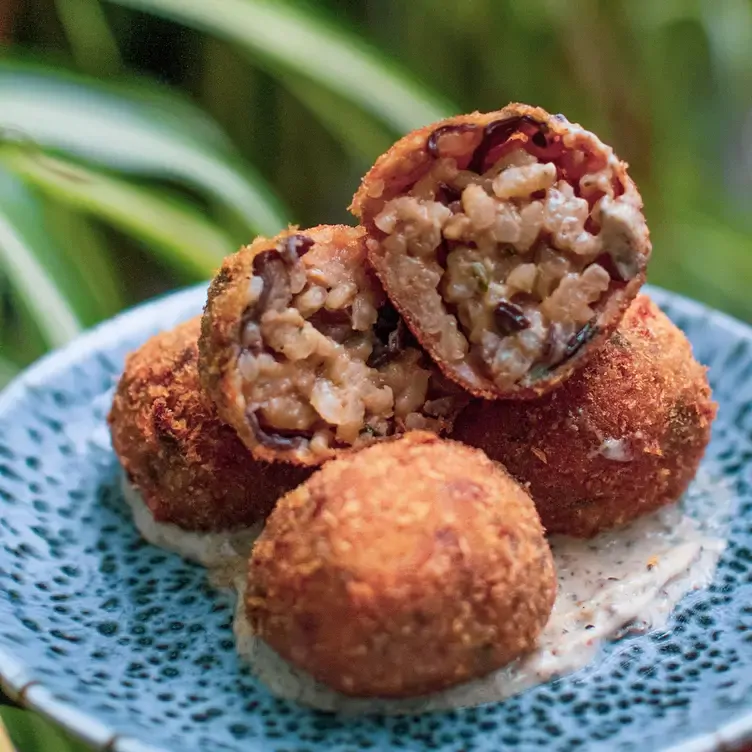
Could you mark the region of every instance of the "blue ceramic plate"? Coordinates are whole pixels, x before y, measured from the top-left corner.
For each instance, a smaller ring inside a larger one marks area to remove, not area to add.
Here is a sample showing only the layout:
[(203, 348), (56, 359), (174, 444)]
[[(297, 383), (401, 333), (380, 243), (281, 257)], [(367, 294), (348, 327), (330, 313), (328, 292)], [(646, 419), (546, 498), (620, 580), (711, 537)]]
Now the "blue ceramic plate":
[(734, 489), (736, 511), (727, 548), (710, 589), (689, 595), (677, 606), (667, 630), (626, 638), (607, 646), (587, 669), (504, 702), (474, 709), (414, 716), (345, 718), (308, 710), (274, 698), (237, 661), (231, 631), (232, 603), (207, 585), (204, 571), (141, 541), (118, 490), (118, 466), (108, 442), (105, 421), (112, 389), (126, 354), (155, 333), (201, 311), (204, 288), (188, 290), (140, 307), (100, 327), (36, 365), (0, 395), (0, 680), (3, 690), (100, 748), (115, 751), (355, 752), (359, 750), (497, 751), (507, 748), (649, 750), (674, 748), (695, 752), (752, 735), (752, 329), (694, 303), (655, 289), (649, 292), (692, 340), (697, 357), (708, 365), (720, 412), (705, 465)]

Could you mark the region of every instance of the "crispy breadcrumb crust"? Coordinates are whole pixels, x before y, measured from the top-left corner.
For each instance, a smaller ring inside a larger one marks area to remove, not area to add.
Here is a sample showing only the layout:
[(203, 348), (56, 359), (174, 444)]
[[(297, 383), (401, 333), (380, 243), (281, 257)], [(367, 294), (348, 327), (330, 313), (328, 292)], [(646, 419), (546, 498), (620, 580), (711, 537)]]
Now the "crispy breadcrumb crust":
[(309, 476), (305, 470), (282, 464), (268, 464), (254, 459), (232, 429), (219, 420), (216, 409), (199, 384), (197, 343), (200, 327), (199, 316), (169, 331), (156, 335), (128, 357), (108, 418), (114, 448), (130, 481), (137, 486), (156, 521), (174, 524), (186, 530), (215, 531), (247, 527), (263, 519), (272, 509), (277, 499)]
[(357, 696), (405, 697), (439, 690), (495, 670), (533, 647), (551, 611), (557, 589), (553, 561), (531, 498), (508, 474), (479, 451), (425, 432), (411, 432), (395, 442), (373, 446), (330, 462), (279, 502), (251, 556), (246, 611), (254, 630), (283, 657), (341, 693)]
[(547, 531), (588, 538), (602, 530), (620, 525), (678, 499), (694, 477), (707, 445), (717, 407), (712, 401), (705, 368), (695, 361), (687, 338), (646, 295), (640, 295), (630, 308), (617, 331), (584, 368), (559, 389), (535, 402), (476, 401), (462, 413), (452, 437), (485, 450), (491, 458), (503, 462), (511, 473), (529, 488)]
[[(605, 302), (598, 307), (598, 315), (589, 340), (573, 355), (554, 368), (547, 377), (528, 385), (518, 385), (504, 393), (490, 380), (475, 373), (466, 362), (450, 363), (437, 356), (436, 347), (438, 334), (426, 332), (412, 310), (410, 291), (401, 293), (390, 284), (380, 241), (386, 236), (373, 221), (387, 202), (411, 188), (436, 160), (427, 147), (430, 136), (440, 128), (468, 125), (477, 126), (479, 139), (484, 127), (490, 123), (508, 118), (527, 117), (545, 125), (549, 134), (564, 136), (573, 129), (581, 130), (594, 144), (601, 145), (597, 137), (559, 115), (553, 115), (541, 108), (518, 103), (511, 103), (500, 110), (488, 113), (477, 112), (447, 118), (407, 134), (376, 160), (375, 164), (363, 178), (349, 209), (362, 223), (368, 232), (368, 256), (390, 299), (416, 338), (436, 362), (448, 378), (455, 380), (475, 396), (490, 399), (506, 398), (533, 399), (553, 390), (584, 365), (603, 344), (617, 327), (625, 312), (645, 281), (647, 265), (652, 251), (648, 229), (645, 224), (636, 245), (640, 261), (638, 274), (623, 285), (611, 290)], [(637, 188), (627, 172), (628, 164), (618, 160), (616, 176), (624, 188), (624, 192), (639, 209), (644, 204)]]

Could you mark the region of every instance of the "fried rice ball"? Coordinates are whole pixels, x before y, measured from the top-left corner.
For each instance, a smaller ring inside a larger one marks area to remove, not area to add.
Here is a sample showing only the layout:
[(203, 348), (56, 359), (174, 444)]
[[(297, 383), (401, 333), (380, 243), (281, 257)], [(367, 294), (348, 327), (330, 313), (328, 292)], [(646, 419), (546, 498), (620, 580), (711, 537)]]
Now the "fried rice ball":
[(317, 465), (338, 454), (415, 429), (447, 432), (456, 412), (468, 398), (444, 378), (410, 336), (367, 263), (363, 229), (343, 226), (321, 226), (304, 231), (291, 229), (271, 239), (262, 238), (226, 259), (209, 290), (200, 343), (202, 379), (221, 415), (259, 459), (287, 461), (299, 465)]
[(114, 448), (130, 482), (134, 484), (157, 522), (170, 523), (190, 531), (221, 531), (249, 527), (266, 517), (279, 497), (307, 478), (310, 473), (286, 464), (270, 464), (255, 460), (233, 430), (219, 420), (215, 407), (199, 385), (197, 341), (200, 329), (200, 316), (157, 335), (128, 357), (108, 419)]
[(639, 192), (627, 173), (627, 165), (593, 134), (560, 116), (522, 104), (511, 104), (499, 111), (455, 116), (408, 134), (377, 160), (363, 180), (350, 208), (369, 232), (368, 255), (388, 295), (411, 330), (446, 375), (477, 396), (488, 398), (533, 398), (553, 389), (584, 363), (615, 328), (644, 281), (651, 247)]
[(337, 691), (351, 696), (406, 697), (437, 691), (493, 671), (533, 648), (555, 602), (556, 580), (552, 556), (530, 497), (504, 470), (475, 449), (422, 432), (412, 432), (393, 442), (379, 444), (330, 462), (278, 503), (253, 551), (249, 568), (246, 613), (253, 630), (284, 658)]
[(586, 538), (678, 500), (694, 477), (707, 445), (716, 411), (704, 368), (694, 360), (691, 347), (684, 335), (646, 295), (640, 295), (628, 310), (618, 329), (585, 367), (554, 392), (536, 401), (475, 401), (459, 418), (453, 438), (483, 449), (493, 459), (504, 463), (513, 476), (529, 488), (547, 532)]

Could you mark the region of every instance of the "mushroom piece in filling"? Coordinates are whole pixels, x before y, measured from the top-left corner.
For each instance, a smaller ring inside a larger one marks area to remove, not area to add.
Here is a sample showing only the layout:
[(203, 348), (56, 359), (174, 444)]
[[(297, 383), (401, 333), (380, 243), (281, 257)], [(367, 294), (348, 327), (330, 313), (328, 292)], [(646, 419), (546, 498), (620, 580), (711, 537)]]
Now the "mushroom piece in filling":
[(316, 465), (344, 450), (360, 447), (416, 428), (439, 433), (450, 428), (453, 416), (468, 401), (455, 386), (445, 380), (410, 335), (367, 264), (363, 229), (341, 226), (322, 226), (305, 231), (289, 230), (272, 239), (261, 238), (227, 259), (210, 288), (200, 344), (202, 379), (224, 419), (231, 424), (259, 459), (279, 459), (303, 465)]
[(510, 105), (499, 112), (459, 116), (409, 134), (381, 157), (364, 179), (351, 208), (369, 230), (368, 255), (389, 296), (417, 338), (449, 377), (483, 398), (532, 397), (550, 390), (578, 367), (617, 324), (643, 282), (651, 249), (640, 196), (621, 161), (595, 135), (557, 115), (523, 105)]

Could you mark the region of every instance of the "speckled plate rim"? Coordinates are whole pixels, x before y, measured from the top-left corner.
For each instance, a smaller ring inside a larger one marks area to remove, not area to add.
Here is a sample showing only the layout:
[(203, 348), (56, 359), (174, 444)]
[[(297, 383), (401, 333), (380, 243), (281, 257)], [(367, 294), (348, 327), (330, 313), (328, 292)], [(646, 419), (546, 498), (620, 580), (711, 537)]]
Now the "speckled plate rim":
[[(183, 310), (188, 315), (199, 291), (206, 288), (206, 282), (184, 290), (160, 296), (122, 313), (82, 334), (66, 346), (43, 357), (17, 377), (0, 394), (0, 416), (30, 388), (47, 381), (51, 376), (75, 363), (87, 352), (100, 346), (114, 336), (121, 338), (142, 329), (148, 313), (160, 312), (162, 316), (153, 319), (169, 322)], [(74, 704), (58, 700), (53, 691), (41, 681), (30, 679), (26, 667), (11, 654), (0, 649), (0, 689), (21, 706), (36, 712), (96, 749), (111, 752), (171, 752), (164, 748), (147, 744), (126, 735), (119, 734), (96, 718), (80, 711)], [(735, 337), (752, 343), (752, 328), (737, 319), (673, 292), (647, 285), (642, 289), (660, 305), (668, 299), (683, 314), (693, 318), (701, 318), (733, 333)], [(736, 719), (725, 724), (713, 732), (699, 735), (662, 752), (708, 752), (752, 741), (752, 709)]]

